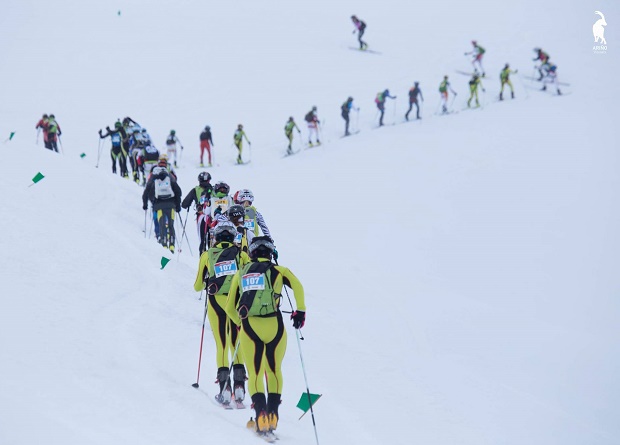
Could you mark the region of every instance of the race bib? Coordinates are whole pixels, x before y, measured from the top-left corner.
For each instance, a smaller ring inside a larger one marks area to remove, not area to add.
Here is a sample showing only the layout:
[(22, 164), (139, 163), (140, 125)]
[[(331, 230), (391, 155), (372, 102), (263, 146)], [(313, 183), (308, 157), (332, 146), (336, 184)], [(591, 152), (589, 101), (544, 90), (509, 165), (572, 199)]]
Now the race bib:
[(236, 236), (235, 235), (234, 243), (237, 244), (241, 244), (243, 236), (244, 235), (238, 232)]
[(233, 275), (237, 272), (237, 265), (235, 260), (225, 261), (219, 262), (214, 265), (214, 269), (216, 278), (218, 278), (222, 276)]
[(260, 290), (265, 290), (265, 275), (258, 273), (251, 273), (249, 274), (243, 275), (242, 280), (242, 287), (243, 291)]
[(244, 226), (250, 231), (254, 231), (255, 229), (255, 223), (254, 219), (248, 219), (244, 221)]

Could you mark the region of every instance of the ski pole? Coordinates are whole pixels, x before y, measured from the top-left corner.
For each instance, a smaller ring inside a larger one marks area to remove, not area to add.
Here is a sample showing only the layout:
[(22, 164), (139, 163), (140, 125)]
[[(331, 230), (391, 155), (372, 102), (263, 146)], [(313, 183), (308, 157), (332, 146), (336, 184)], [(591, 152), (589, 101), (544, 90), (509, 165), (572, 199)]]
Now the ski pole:
[[(188, 207), (187, 212), (186, 219), (184, 223), (182, 221), (182, 217), (180, 213), (179, 214), (179, 218), (182, 224), (183, 229), (181, 239), (181, 247), (183, 242), (183, 241), (184, 236), (187, 242), (189, 250), (190, 248), (190, 253), (193, 257), (193, 253), (191, 251), (191, 247), (188, 238), (186, 234), (186, 225), (189, 218), (189, 209)], [(182, 248), (180, 248), (179, 251), (179, 258), (182, 251)]]
[(64, 154), (64, 149), (62, 143), (62, 141), (59, 134), (58, 139), (60, 146), (60, 152), (63, 156)]
[(517, 76), (519, 80), (520, 84), (524, 90), (526, 99), (530, 98), (529, 97), (529, 94), (526, 88), (521, 75), (522, 74), (518, 73)]
[(100, 137), (98, 140), (98, 154), (97, 159), (96, 168), (98, 168), (99, 160), (100, 160), (100, 156), (102, 144), (102, 140)]
[(39, 136), (41, 129), (39, 128), (37, 129), (36, 140), (36, 145), (38, 145)]
[(359, 129), (359, 108), (357, 108), (356, 111), (356, 116), (355, 131), (358, 131)]
[[(207, 309), (208, 295), (205, 295), (205, 304), (203, 318), (201, 337), (199, 353), (198, 369), (196, 382), (192, 384), (192, 387), (197, 388), (199, 387), (199, 380), (201, 365), (201, 361), (203, 345), (204, 337), (205, 324), (206, 324)], [(202, 290), (200, 294), (202, 296)]]
[(397, 124), (396, 123), (396, 119), (395, 118), (396, 112), (397, 98), (394, 99), (393, 116), (393, 125)]
[(144, 236), (146, 240), (146, 227), (147, 215), (148, 211), (146, 208), (144, 211)]
[(151, 216), (150, 220), (151, 220), (149, 232), (149, 239), (150, 239), (153, 227), (154, 220), (153, 219), (153, 212), (151, 207)]
[(453, 91), (453, 96), (450, 106), (450, 110), (454, 109), (453, 108), (453, 105), (457, 96), (457, 93)]
[(316, 444), (319, 445), (319, 441), (315, 418), (313, 410), (313, 406), (310, 392), (304, 363), (301, 346), (299, 330), (295, 329), (298, 347), (302, 369), (306, 386), (306, 393), (308, 397), (308, 401), (310, 408), (316, 441)]

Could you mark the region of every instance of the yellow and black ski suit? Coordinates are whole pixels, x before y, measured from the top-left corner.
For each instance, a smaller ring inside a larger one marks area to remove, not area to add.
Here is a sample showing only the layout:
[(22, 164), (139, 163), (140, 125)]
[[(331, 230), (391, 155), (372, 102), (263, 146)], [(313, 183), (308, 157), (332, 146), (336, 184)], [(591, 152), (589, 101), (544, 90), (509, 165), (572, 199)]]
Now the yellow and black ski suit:
[[(218, 369), (218, 378), (221, 391), (228, 379), (229, 359), (229, 353), (232, 354), (237, 343), (238, 331), (236, 327), (232, 325), (224, 310), (226, 303), (231, 283), (235, 274), (241, 267), (250, 262), (249, 256), (232, 243), (226, 242), (220, 242), (201, 254), (196, 280), (194, 286), (195, 291), (199, 292), (206, 289), (209, 307), (207, 314), (214, 338), (216, 347), (216, 362)], [(243, 366), (243, 357), (240, 347), (233, 363), (233, 370)]]
[[(268, 259), (260, 258), (244, 266), (233, 278), (229, 291), (229, 296), (225, 309), (232, 322), (241, 327), (240, 336), (240, 344), (244, 355), (248, 376), (248, 389), (252, 398), (257, 417), (261, 412), (274, 413), (277, 418), (283, 384), (282, 372), (281, 367), (287, 344), (287, 334), (284, 326), (282, 314), (279, 309), (281, 294), (284, 284), (293, 290), (297, 309), (305, 312), (304, 292), (303, 287), (298, 279), (288, 268), (271, 263)], [(239, 315), (239, 305), (243, 292), (244, 275), (249, 273), (253, 265), (266, 262), (272, 265), (264, 274), (271, 284), (273, 294), (275, 311), (264, 315), (256, 316), (249, 315), (242, 320)], [(265, 395), (264, 375), (267, 381), (268, 401)]]

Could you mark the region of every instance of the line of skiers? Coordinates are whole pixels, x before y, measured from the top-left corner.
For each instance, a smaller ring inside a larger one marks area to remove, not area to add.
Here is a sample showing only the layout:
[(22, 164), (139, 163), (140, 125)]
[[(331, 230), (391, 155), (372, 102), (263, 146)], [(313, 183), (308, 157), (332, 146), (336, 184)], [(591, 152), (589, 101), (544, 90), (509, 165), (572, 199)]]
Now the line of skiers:
[(229, 184), (220, 181), (211, 186), (211, 174), (202, 171), (198, 176), (198, 185), (187, 194), (179, 206), (189, 211), (192, 206), (196, 213), (196, 223), (200, 238), (200, 258), (194, 288), (198, 293), (206, 290), (205, 310), (215, 341), (216, 382), (220, 388), (214, 399), (225, 408), (233, 403), (242, 404), (246, 393), (246, 381), (256, 415), (247, 425), (259, 433), (266, 434), (277, 429), (282, 390), (282, 362), (286, 348), (287, 336), (279, 303), (285, 285), (293, 290), (296, 304), (291, 316), (294, 328), (299, 329), (305, 324), (305, 308), (303, 286), (290, 270), (277, 264), (278, 253), (264, 218), (254, 205), (254, 196), (250, 189), (241, 189), (231, 196)]

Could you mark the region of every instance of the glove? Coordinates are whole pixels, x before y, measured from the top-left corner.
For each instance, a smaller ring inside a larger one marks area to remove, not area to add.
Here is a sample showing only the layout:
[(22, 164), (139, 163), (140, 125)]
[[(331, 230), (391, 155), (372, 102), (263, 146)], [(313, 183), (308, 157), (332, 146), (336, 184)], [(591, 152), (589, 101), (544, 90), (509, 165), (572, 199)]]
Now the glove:
[(148, 205), (144, 204), (142, 208), (144, 209), (142, 210), (147, 210), (148, 209)]
[(247, 142), (249, 143), (247, 144), (252, 145), (250, 141)]
[(176, 208), (176, 212), (179, 213), (181, 213), (181, 207), (179, 204)]
[(467, 51), (465, 54), (464, 52), (464, 55), (468, 55)]
[(483, 88), (482, 91), (485, 92), (487, 91)]
[(278, 251), (275, 248), (272, 255), (275, 262), (276, 261), (277, 261), (279, 257)]
[(101, 128), (98, 132), (99, 135), (102, 136), (102, 131)]
[(518, 73), (518, 68), (516, 71), (515, 69), (515, 74)]
[(185, 149), (183, 148), (185, 147), (181, 146), (181, 150)]
[(244, 226), (238, 226), (237, 228), (237, 232), (241, 234), (245, 234), (244, 233), (246, 229)]
[(220, 215), (222, 213), (222, 209), (221, 206), (218, 206), (214, 211), (214, 215)]
[(303, 327), (305, 323), (305, 313), (306, 312), (297, 310), (292, 313), (291, 318), (293, 321), (293, 326), (295, 329), (299, 329)]

